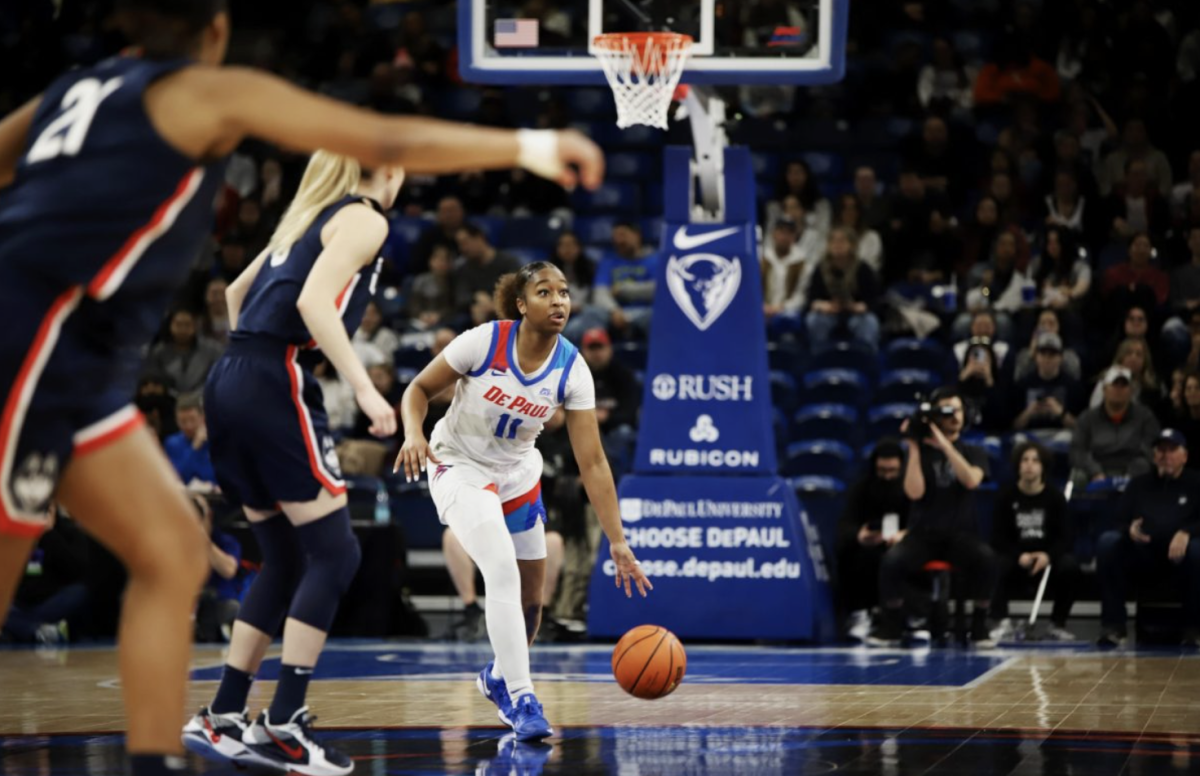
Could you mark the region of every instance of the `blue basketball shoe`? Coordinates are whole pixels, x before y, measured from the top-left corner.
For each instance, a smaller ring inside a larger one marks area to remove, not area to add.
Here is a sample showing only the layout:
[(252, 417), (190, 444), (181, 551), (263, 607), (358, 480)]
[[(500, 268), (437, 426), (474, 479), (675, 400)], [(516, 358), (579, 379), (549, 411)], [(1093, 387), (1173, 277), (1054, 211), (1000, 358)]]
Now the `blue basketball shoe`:
[(492, 673), (495, 661), (490, 661), (479, 674), (476, 680), (476, 686), (483, 696), (497, 706), (499, 719), (507, 725), (512, 726), (511, 716), (512, 712), (512, 702), (507, 690), (506, 682), (501, 678), (493, 678)]
[(553, 730), (544, 715), (543, 708), (534, 695), (530, 693), (522, 696), (513, 703), (511, 718), (511, 725), (518, 741), (530, 741), (545, 738), (553, 735)]

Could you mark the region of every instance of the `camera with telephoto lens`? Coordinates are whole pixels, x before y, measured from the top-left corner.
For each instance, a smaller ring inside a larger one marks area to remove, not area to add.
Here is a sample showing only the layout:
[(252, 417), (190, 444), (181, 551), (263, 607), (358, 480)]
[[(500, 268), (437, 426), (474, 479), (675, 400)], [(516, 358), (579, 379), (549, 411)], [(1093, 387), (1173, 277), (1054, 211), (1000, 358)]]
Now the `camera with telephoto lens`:
[(922, 440), (932, 436), (931, 425), (940, 419), (954, 416), (956, 409), (951, 406), (939, 406), (935, 401), (928, 399), (919, 399), (916, 410), (909, 419), (909, 424), (905, 436), (911, 439)]

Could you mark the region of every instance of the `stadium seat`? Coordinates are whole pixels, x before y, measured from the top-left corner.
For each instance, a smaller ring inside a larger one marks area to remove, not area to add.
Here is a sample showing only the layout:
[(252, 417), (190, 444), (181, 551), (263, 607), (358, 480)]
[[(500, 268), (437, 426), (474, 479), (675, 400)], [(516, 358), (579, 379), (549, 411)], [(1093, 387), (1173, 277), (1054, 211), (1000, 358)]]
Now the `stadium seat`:
[(614, 344), (614, 359), (632, 370), (644, 370), (647, 364), (648, 352), (647, 344), (643, 342), (628, 341)]
[(941, 378), (946, 377), (949, 358), (946, 350), (940, 343), (929, 339), (901, 338), (888, 343), (885, 349), (884, 363), (887, 369), (921, 369), (929, 371)]
[(861, 373), (873, 383), (879, 372), (879, 358), (877, 353), (864, 344), (856, 341), (838, 341), (831, 347), (813, 355), (810, 368), (815, 370), (834, 369), (850, 370)]
[(772, 404), (789, 416), (798, 404), (798, 392), (795, 378), (787, 372), (772, 370), (769, 374), (771, 390)]
[(569, 224), (559, 217), (534, 216), (536, 217), (512, 218), (506, 219), (500, 231), (497, 248), (537, 248), (549, 251), (554, 249), (559, 235), (568, 228)]
[(597, 87), (592, 88), (578, 88), (563, 90), (562, 94), (568, 110), (568, 114), (574, 118), (594, 119), (607, 118), (615, 114), (615, 106), (612, 94), (608, 89)]
[(866, 405), (869, 389), (866, 379), (861, 373), (844, 369), (825, 369), (808, 373), (804, 378), (802, 398), (805, 403), (838, 403), (847, 404), (860, 409)]
[(847, 486), (843, 480), (834, 477), (811, 475), (803, 475), (789, 478), (787, 481), (790, 487), (802, 498), (807, 494), (840, 494), (845, 492)]
[(637, 214), (642, 210), (642, 196), (640, 186), (632, 182), (608, 181), (592, 192), (579, 186), (572, 194), (571, 201), (576, 212), (582, 214), (602, 213)]
[(868, 411), (867, 435), (870, 440), (874, 442), (886, 436), (899, 436), (899, 429), (904, 420), (912, 416), (916, 409), (916, 404), (910, 403), (897, 403), (873, 407)]
[(517, 258), (521, 264), (526, 264), (539, 261), (545, 261), (549, 259), (550, 252), (543, 248), (529, 247), (511, 247), (504, 250), (505, 252)]
[(814, 177), (824, 180), (838, 180), (844, 175), (844, 160), (839, 154), (828, 152), (814, 152), (802, 153), (802, 157), (808, 165)]
[(393, 355), (394, 366), (398, 369), (402, 368), (423, 369), (432, 359), (429, 349), (423, 346), (409, 345), (398, 348)]
[(843, 442), (835, 440), (808, 440), (787, 445), (784, 469), (784, 476), (818, 475), (836, 478), (846, 482), (853, 474), (856, 461), (852, 448)]
[(436, 115), (447, 118), (459, 120), (470, 120), (476, 118), (479, 112), (483, 94), (482, 90), (474, 88), (444, 88), (431, 92), (431, 97), (433, 101)]
[(785, 342), (772, 342), (767, 344), (768, 365), (769, 369), (786, 372), (795, 376), (799, 376), (803, 374), (806, 358), (798, 346)]
[(395, 521), (402, 525), (408, 549), (441, 549), (443, 527), (439, 521), (434, 503), (428, 492), (428, 482), (423, 479), (417, 482), (407, 483), (402, 475), (392, 475), (385, 478), (388, 487), (391, 511)]
[(581, 242), (588, 245), (611, 246), (612, 240), (612, 229), (621, 219), (613, 216), (577, 217), (572, 225)]
[(662, 162), (652, 154), (648, 153), (626, 151), (608, 155), (606, 161), (606, 174), (609, 179), (630, 178), (636, 179), (640, 186), (645, 179), (662, 176)]
[(859, 433), (859, 414), (855, 408), (841, 404), (818, 404), (801, 406), (794, 416), (792, 436), (797, 440), (820, 439), (836, 439), (856, 446)]
[(873, 401), (878, 404), (909, 403), (920, 397), (925, 398), (940, 385), (940, 379), (932, 372), (921, 369), (895, 369), (883, 373), (873, 396)]

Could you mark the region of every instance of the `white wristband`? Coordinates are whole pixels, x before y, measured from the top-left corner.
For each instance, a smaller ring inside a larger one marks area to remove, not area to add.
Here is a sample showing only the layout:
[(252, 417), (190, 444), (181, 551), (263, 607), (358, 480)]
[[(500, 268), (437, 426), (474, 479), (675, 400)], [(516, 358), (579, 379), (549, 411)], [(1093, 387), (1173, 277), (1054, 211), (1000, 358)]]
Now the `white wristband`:
[(521, 129), (516, 132), (519, 147), (517, 161), (519, 166), (539, 176), (553, 180), (558, 178), (564, 169), (558, 153), (558, 133), (553, 130), (537, 130)]

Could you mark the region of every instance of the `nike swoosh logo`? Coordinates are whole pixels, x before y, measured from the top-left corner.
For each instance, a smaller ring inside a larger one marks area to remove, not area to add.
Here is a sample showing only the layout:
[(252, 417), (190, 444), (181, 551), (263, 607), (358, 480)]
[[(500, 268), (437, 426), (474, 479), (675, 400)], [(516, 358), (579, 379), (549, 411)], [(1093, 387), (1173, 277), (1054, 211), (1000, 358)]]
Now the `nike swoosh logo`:
[(674, 245), (676, 249), (683, 251), (699, 247), (731, 235), (739, 231), (741, 227), (733, 227), (695, 235), (689, 235), (686, 226), (681, 226), (674, 235)]
[(214, 744), (219, 742), (222, 738), (221, 734), (215, 732), (208, 718), (206, 716), (203, 720), (205, 726), (209, 732), (211, 740)]
[(304, 755), (304, 749), (302, 745), (289, 746), (276, 737), (271, 731), (264, 727), (270, 739), (291, 758), (296, 761), (300, 761)]

